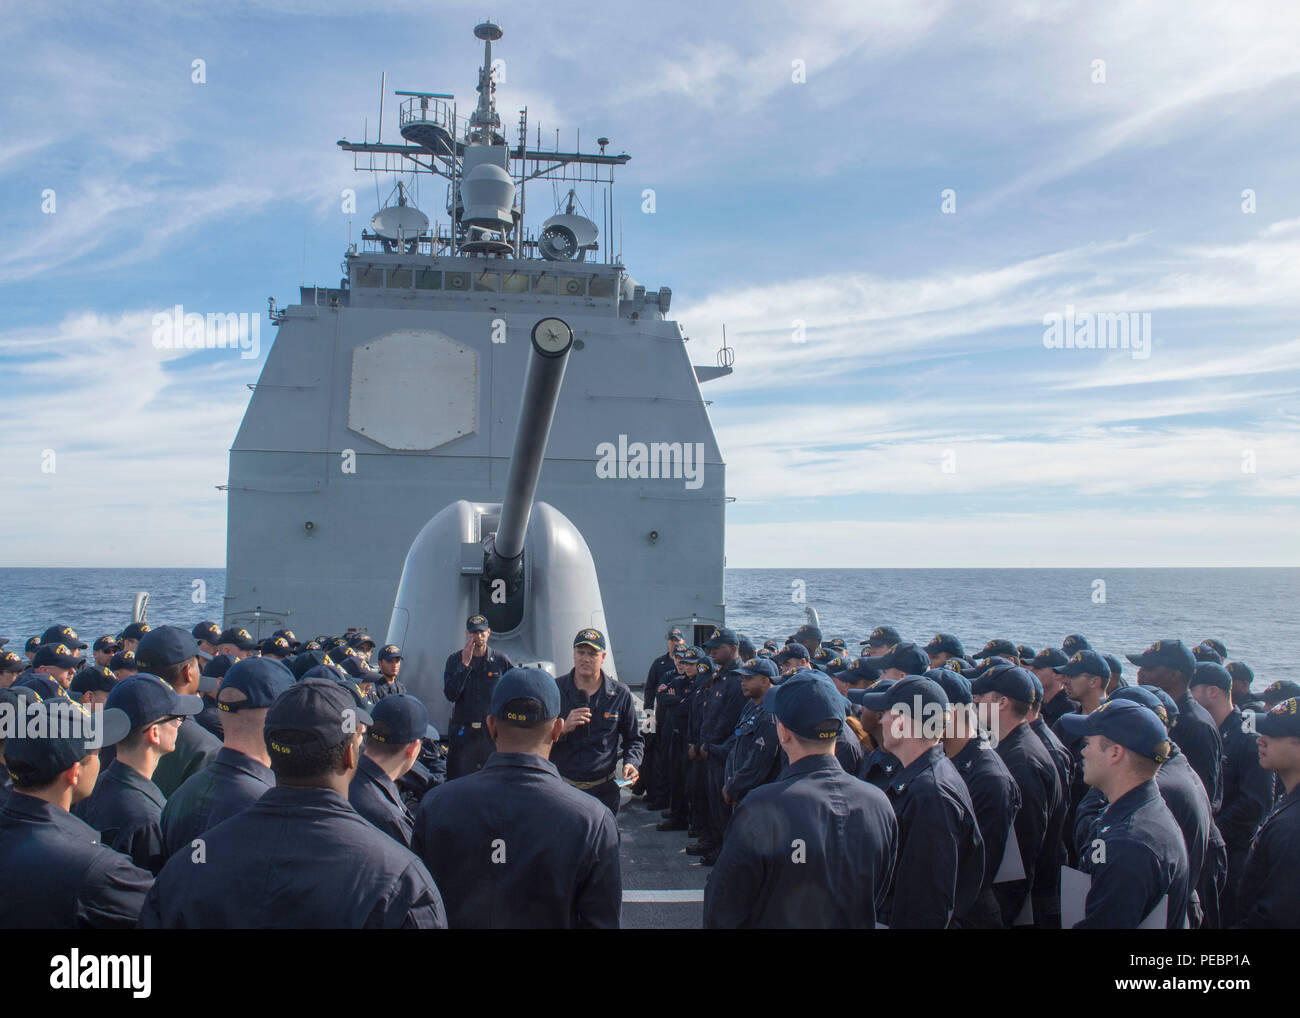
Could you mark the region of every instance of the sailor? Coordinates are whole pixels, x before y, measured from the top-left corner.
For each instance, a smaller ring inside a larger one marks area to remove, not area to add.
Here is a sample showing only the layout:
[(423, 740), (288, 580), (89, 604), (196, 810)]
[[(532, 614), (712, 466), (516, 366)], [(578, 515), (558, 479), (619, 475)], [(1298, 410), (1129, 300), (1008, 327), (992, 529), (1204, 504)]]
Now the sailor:
[(699, 749), (700, 735), (705, 701), (709, 694), (715, 677), (715, 669), (712, 661), (701, 648), (693, 648), (696, 652), (695, 673), (686, 698), (687, 719), (685, 729), (687, 748), (687, 792), (688, 836), (696, 837), (697, 841), (686, 846), (685, 852), (689, 855), (703, 855), (715, 847), (708, 841), (708, 802), (706, 776), (707, 764)]
[(1016, 644), (1014, 649), (1016, 659), (1023, 666), (1026, 661), (1033, 659), (1038, 652), (1030, 646), (1025, 644)]
[(733, 746), (725, 761), (723, 797), (726, 804), (734, 809), (752, 790), (774, 779), (781, 769), (780, 748), (775, 719), (765, 705), (778, 673), (775, 665), (771, 661), (755, 658), (747, 661), (736, 672), (740, 677), (742, 692), (747, 700), (735, 730)]
[[(735, 730), (746, 702), (737, 670), (742, 662), (738, 657), (738, 637), (732, 629), (719, 628), (714, 630), (704, 646), (716, 669), (716, 676), (705, 698), (701, 723), (699, 752), (704, 760), (708, 813), (707, 840), (714, 848), (702, 856), (701, 861), (706, 866), (713, 865), (730, 817), (731, 808), (722, 796), (726, 762)], [(799, 631), (807, 641), (816, 627), (804, 626)]]
[(1274, 799), (1274, 776), (1260, 765), (1256, 719), (1253, 714), (1249, 724), (1233, 703), (1231, 673), (1221, 664), (1199, 663), (1191, 684), (1192, 694), (1211, 716), (1218, 727), (1223, 747), (1223, 800), (1215, 821), (1227, 845), (1227, 879), (1220, 901), (1219, 911), (1224, 928), (1236, 925), (1238, 914), (1236, 894), (1251, 844)]
[(1261, 767), (1274, 774), (1285, 793), (1259, 828), (1245, 866), (1239, 887), (1237, 927), (1248, 928), (1296, 929), (1300, 927), (1300, 825), (1300, 699), (1290, 698), (1275, 704), (1268, 712), (1257, 717), (1258, 747)]
[(1243, 713), (1258, 713), (1267, 709), (1264, 704), (1262, 699), (1252, 693), (1251, 687), (1254, 681), (1253, 671), (1245, 662), (1229, 661), (1224, 664), (1233, 679), (1232, 692), (1233, 701)]
[(899, 826), (897, 862), (890, 894), (880, 920), (892, 928), (947, 928), (956, 916), (969, 914), (979, 895), (985, 874), (984, 845), (966, 784), (946, 756), (941, 743), (949, 702), (940, 684), (921, 676), (911, 676), (882, 689), (874, 688), (861, 697), (863, 706), (883, 713), (882, 746), (902, 763), (891, 775), (884, 789), (892, 804)]
[(889, 648), (903, 642), (897, 630), (889, 626), (878, 626), (872, 631), (867, 640), (861, 642), (861, 646), (866, 648), (862, 656), (870, 658), (880, 656), (887, 652)]
[(41, 645), (40, 637), (34, 636), (26, 640), (24, 652), (30, 664), (30, 662), (34, 659), (34, 655)]
[[(666, 686), (678, 674), (675, 653), (686, 645), (680, 628), (671, 627), (666, 636), (668, 650), (651, 663), (643, 688), (643, 705), (645, 710), (654, 714), (656, 722), (654, 733), (646, 737), (646, 749), (638, 783), (644, 785), (647, 796), (646, 809), (661, 810), (668, 808), (671, 764), (671, 728), (665, 731), (663, 725), (663, 712), (658, 709), (657, 698), (660, 686)], [(634, 785), (633, 792), (638, 792)]]
[(204, 833), (198, 850), (176, 852), (159, 874), (140, 915), (145, 928), (330, 928), (446, 928), (441, 895), (421, 860), (374, 827), (350, 806), (346, 794), (360, 757), (360, 726), (372, 720), (337, 683), (306, 679), (280, 694), (265, 716), (265, 739), (277, 782), (255, 804)]
[(68, 626), (63, 624), (55, 624), (50, 626), (44, 631), (39, 639), (40, 645), (53, 644), (63, 644), (74, 652), (86, 649), (88, 645), (79, 639), (78, 634)]
[(802, 668), (810, 666), (811, 658), (806, 648), (800, 644), (792, 643), (776, 653), (773, 659), (780, 670), (780, 674), (783, 678)]
[(276, 698), (293, 685), (292, 676), (283, 665), (268, 659), (252, 658), (232, 664), (221, 680), (221, 689), (215, 693), (217, 708), (222, 717), (223, 744), (210, 765), (188, 778), (168, 799), (161, 816), (165, 857), (199, 847), (193, 841), (210, 828), (254, 804), (275, 782), (263, 733), (267, 711)]
[(1205, 641), (1192, 647), (1193, 656), (1197, 663), (1213, 663), (1222, 665), (1224, 661), (1223, 657), (1219, 653), (1208, 641)]
[(867, 659), (870, 666), (880, 670), (883, 677), (887, 679), (900, 680), (909, 676), (922, 675), (932, 666), (927, 653), (914, 643), (904, 642), (893, 646), (883, 654)]
[(1201, 646), (1206, 646), (1215, 652), (1219, 657), (1219, 663), (1225, 663), (1228, 657), (1226, 645), (1221, 640), (1214, 638), (1206, 638), (1201, 641)]
[(943, 740), (944, 752), (966, 785), (984, 843), (985, 863), (979, 896), (969, 910), (955, 918), (962, 928), (992, 929), (1005, 927), (993, 883), (1007, 849), (1014, 820), (1021, 804), (1020, 789), (1006, 765), (980, 730), (969, 681), (951, 670), (939, 668), (925, 673), (943, 689), (953, 710), (952, 721), (946, 725)]
[[(201, 677), (197, 643), (187, 631), (173, 626), (161, 626), (143, 635), (136, 651), (136, 662), (141, 670), (159, 677), (181, 695), (197, 695)], [(174, 751), (161, 759), (151, 778), (165, 796), (172, 794), (187, 778), (212, 762), (221, 748), (221, 742), (188, 715), (182, 719)]]
[(704, 655), (698, 648), (681, 646), (674, 651), (675, 673), (661, 682), (656, 692), (656, 726), (661, 752), (667, 749), (667, 766), (664, 780), (668, 795), (668, 808), (660, 815), (664, 818), (655, 828), (661, 831), (687, 830), (689, 809), (686, 791), (687, 759), (686, 746), (686, 732), (689, 722), (689, 691), (697, 673), (698, 660)]
[[(1169, 757), (1156, 773), (1155, 784), (1181, 833), (1188, 860), (1188, 928), (1221, 928), (1220, 901), (1227, 870), (1227, 851), (1210, 811), (1208, 796), (1200, 780), (1176, 745), (1172, 741)], [(1168, 731), (1177, 713), (1167, 695), (1153, 687), (1134, 686), (1126, 688), (1111, 699), (1132, 701), (1152, 711)], [(1072, 839), (1081, 842), (1080, 854), (1088, 850), (1096, 817), (1106, 808), (1107, 800), (1097, 788), (1090, 788), (1079, 805)]]
[(92, 647), (93, 661), (96, 666), (108, 666), (114, 654), (121, 650), (121, 645), (113, 636), (105, 635), (95, 640)]
[(898, 825), (887, 798), (878, 789), (848, 776), (835, 760), (833, 745), (844, 719), (844, 701), (830, 683), (801, 673), (784, 681), (765, 697), (776, 720), (776, 736), (790, 763), (777, 779), (750, 791), (737, 808), (726, 842), (705, 889), (704, 924), (707, 928), (873, 928), (886, 898), (900, 846)]
[(629, 783), (636, 782), (644, 748), (634, 698), (626, 685), (604, 673), (602, 668), (606, 655), (605, 635), (594, 629), (582, 629), (574, 638), (574, 668), (556, 680), (560, 693), (564, 721), (560, 736), (550, 755), (561, 777), (568, 783), (600, 800), (614, 813), (618, 812), (620, 797), (619, 777)]
[(217, 650), (218, 654), (229, 654), (238, 660), (253, 656), (253, 652), (258, 649), (258, 644), (247, 630), (241, 627), (232, 627), (223, 631), (218, 637)]
[(26, 665), (21, 656), (11, 651), (0, 652), (0, 688), (7, 688), (12, 685), (17, 678), (26, 669)]
[(372, 693), (377, 701), (394, 694), (402, 695), (407, 693), (405, 686), (397, 680), (403, 660), (400, 648), (396, 645), (388, 644), (380, 650), (377, 661), (378, 667), (378, 675)]
[[(887, 787), (893, 776), (903, 765), (885, 746), (883, 739), (883, 712), (865, 706), (864, 699), (868, 693), (881, 693), (894, 686), (895, 680), (881, 678), (869, 684), (865, 689), (853, 688), (845, 692), (845, 696), (858, 708), (857, 719), (868, 736), (869, 743), (864, 745), (864, 756), (857, 772), (859, 778), (883, 789)], [(862, 662), (871, 658), (859, 658), (859, 668)]]
[(1138, 683), (1162, 689), (1174, 699), (1179, 713), (1170, 734), (1203, 782), (1209, 795), (1213, 811), (1218, 812), (1222, 802), (1222, 741), (1217, 727), (1208, 712), (1190, 695), (1189, 684), (1195, 673), (1196, 663), (1191, 651), (1179, 640), (1159, 640), (1142, 653), (1127, 655), (1128, 659), (1139, 666)]
[(218, 707), (217, 694), (223, 679), (237, 661), (232, 655), (218, 654), (204, 664), (200, 678), (199, 693), (204, 702), (204, 708), (194, 720), (217, 739), (223, 739), (223, 714)]
[(198, 623), (192, 628), (191, 633), (197, 644), (201, 655), (207, 655), (208, 658), (215, 657), (219, 652), (218, 648), (221, 632), (220, 628), (212, 621), (203, 621)]
[(1151, 710), (1126, 700), (1111, 700), (1089, 715), (1066, 715), (1061, 722), (1068, 734), (1086, 736), (1083, 758), (1086, 784), (1100, 790), (1109, 804), (1092, 826), (1090, 842), (1080, 856), (1080, 869), (1092, 876), (1083, 918), (1073, 928), (1133, 929), (1140, 925), (1167, 895), (1167, 929), (1179, 929), (1187, 923), (1189, 886), (1188, 859), (1182, 834), (1165, 804), (1154, 779), (1161, 764), (1170, 757), (1171, 748), (1164, 726)]
[(430, 725), (427, 708), (415, 697), (402, 694), (390, 694), (381, 699), (370, 713), (375, 722), (366, 730), (363, 753), (348, 792), (349, 801), (358, 812), (375, 826), (406, 847), (410, 848), (414, 818), (403, 803), (397, 783), (415, 765), (425, 738), (436, 740), (439, 733)]
[[(71, 806), (91, 795), (98, 773), (97, 746), (113, 744), (128, 732), (131, 722), (117, 709), (90, 714), (84, 707), (61, 700), (26, 705), (29, 722), (42, 715), (46, 737), (8, 738), (4, 745), (4, 760), (14, 787), (0, 811), (0, 927), (8, 929), (127, 929), (135, 926), (152, 878), (123, 855), (100, 843), (97, 831), (70, 813)], [(84, 727), (71, 722), (80, 716)]]
[(1059, 807), (1049, 818), (1048, 830), (1036, 869), (1035, 882), (1031, 892), (1035, 922), (1037, 928), (1060, 929), (1060, 867), (1069, 861), (1067, 816), (1068, 794), (1076, 768), (1075, 758), (1062, 742), (1046, 725), (1041, 716), (1044, 695), (1041, 683), (1033, 671), (1025, 669), (1033, 684), (1034, 694), (1026, 720), (1028, 727), (1044, 746), (1055, 765), (1062, 797)]
[(1064, 674), (1058, 673), (1055, 669), (1066, 664), (1070, 659), (1064, 652), (1053, 648), (1043, 648), (1029, 661), (1022, 661), (1022, 665), (1039, 679), (1044, 691), (1044, 702), (1040, 713), (1049, 730), (1063, 714), (1077, 712), (1079, 704), (1070, 698), (1066, 687)]
[(114, 760), (100, 777), (94, 790), (78, 811), (78, 816), (101, 834), (102, 841), (129, 857), (139, 867), (156, 874), (165, 860), (160, 820), (165, 798), (151, 779), (160, 760), (175, 749), (182, 718), (197, 714), (203, 705), (198, 696), (176, 694), (165, 682), (153, 675), (139, 674), (116, 684), (106, 700), (106, 708), (122, 709), (130, 721), (130, 732), (117, 743)]
[(494, 684), (513, 665), (508, 656), (488, 648), (491, 631), (486, 616), (475, 614), (466, 621), (466, 646), (448, 657), (444, 670), (444, 695), (454, 705), (449, 725), (448, 781), (479, 770), (492, 751), (492, 742), (484, 725)]
[(137, 665), (134, 651), (123, 650), (114, 654), (110, 660), (108, 667), (119, 681), (138, 673), (139, 669)]
[[(1077, 703), (1074, 714), (1089, 714), (1096, 710), (1105, 697), (1104, 691), (1110, 679), (1110, 668), (1098, 653), (1089, 649), (1077, 652), (1065, 663), (1052, 670), (1065, 680), (1071, 702)], [(1073, 780), (1067, 787), (1069, 803), (1065, 829), (1068, 833), (1074, 829), (1074, 812), (1087, 790), (1082, 774), (1082, 751), (1084, 740), (1082, 736), (1067, 736), (1058, 719), (1053, 729), (1054, 733), (1069, 750), (1074, 761)]]
[(989, 704), (993, 731), (998, 735), (994, 747), (1017, 783), (1021, 794), (1021, 807), (1016, 815), (1014, 828), (1022, 859), (1024, 879), (996, 884), (995, 889), (1005, 925), (1011, 926), (1024, 907), (1033, 889), (1039, 861), (1043, 856), (1054, 814), (1062, 825), (1064, 795), (1053, 759), (1027, 724), (1027, 716), (1035, 695), (1032, 678), (1026, 669), (1008, 663), (997, 665), (980, 674), (972, 683), (971, 689), (974, 702)]
[(963, 643), (955, 636), (951, 634), (940, 633), (934, 636), (923, 649), (929, 659), (931, 668), (942, 668), (945, 662), (951, 658), (965, 658)]
[(74, 676), (67, 690), (68, 697), (92, 709), (97, 709), (103, 706), (107, 698), (117, 681), (112, 672), (105, 667), (87, 665), (79, 670)]
[(274, 631), (271, 637), (283, 637), (289, 644), (293, 653), (297, 653), (301, 648), (300, 642), (292, 630), (285, 628)]
[(349, 646), (359, 654), (363, 663), (369, 668), (369, 657), (377, 645), (374, 640), (368, 633), (362, 632), (351, 635), (349, 639)]
[(622, 898), (618, 828), (611, 811), (562, 780), (550, 756), (564, 727), (561, 689), (548, 673), (538, 668), (513, 668), (500, 678), (493, 690), (486, 723), (496, 749), (479, 772), (429, 791), (416, 815), (414, 845), (441, 887), (445, 887), (448, 916), (452, 928), (618, 928)]
[(33, 659), (33, 667), (36, 674), (48, 676), (61, 687), (66, 690), (77, 670), (86, 662), (66, 645), (59, 643), (50, 643), (41, 645)]
[(151, 627), (145, 622), (133, 622), (127, 626), (119, 636), (124, 651), (135, 652), (144, 635), (151, 631)]

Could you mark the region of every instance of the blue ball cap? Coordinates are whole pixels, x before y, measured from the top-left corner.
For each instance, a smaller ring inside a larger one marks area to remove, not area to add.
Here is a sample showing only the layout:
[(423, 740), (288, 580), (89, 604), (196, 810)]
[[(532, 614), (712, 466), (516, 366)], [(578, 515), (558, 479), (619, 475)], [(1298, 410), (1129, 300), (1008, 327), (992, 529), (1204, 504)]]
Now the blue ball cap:
[[(1176, 709), (1172, 715), (1168, 707), (1161, 695), (1162, 691), (1158, 690), (1153, 687), (1133, 686), (1125, 686), (1118, 689), (1106, 699), (1111, 700), (1125, 700), (1136, 703), (1152, 711), (1168, 729), (1177, 713)], [(1168, 699), (1167, 693), (1163, 698)]]
[(21, 704), (22, 721), (14, 735), (5, 741), (5, 765), (12, 779), (23, 786), (39, 786), (47, 784), (67, 769), (103, 747), (118, 743), (132, 728), (124, 712), (114, 707), (94, 712), (65, 698), (36, 701), (26, 700)]
[(85, 649), (87, 644), (79, 639), (78, 634), (68, 626), (60, 624), (56, 624), (47, 628), (39, 639), (39, 645), (61, 643), (74, 650)]
[(225, 654), (214, 655), (204, 666), (200, 678), (199, 688), (201, 693), (214, 693), (219, 689), (222, 679), (238, 660), (233, 655)]
[(382, 699), (371, 711), (373, 722), (367, 733), (368, 738), (385, 745), (404, 745), (427, 738), (436, 741), (439, 737), (437, 730), (430, 725), (428, 711), (422, 700), (407, 694), (393, 694)]
[(901, 643), (902, 639), (897, 630), (889, 626), (880, 626), (875, 628), (866, 640), (861, 645), (873, 647), (889, 647)]
[(1057, 673), (1067, 676), (1075, 676), (1083, 674), (1090, 674), (1107, 680), (1111, 673), (1110, 666), (1100, 654), (1091, 650), (1081, 650), (1075, 652), (1064, 665), (1058, 666), (1054, 669)]
[(77, 672), (73, 677), (68, 688), (69, 693), (79, 696), (87, 692), (111, 692), (117, 680), (111, 670), (104, 666), (88, 665)]
[(192, 658), (196, 658), (199, 653), (197, 642), (191, 633), (174, 626), (161, 626), (142, 635), (135, 650), (136, 664), (141, 671), (153, 674)]
[(1225, 666), (1236, 682), (1245, 682), (1249, 686), (1254, 680), (1254, 675), (1253, 671), (1246, 663), (1238, 661), (1228, 661)]
[(236, 662), (228, 668), (220, 682), (220, 691), (217, 697), (217, 708), (223, 712), (232, 713), (242, 710), (269, 708), (274, 701), (294, 684), (294, 677), (287, 665), (273, 658), (248, 658)]
[(490, 625), (485, 616), (476, 614), (468, 618), (466, 624), (466, 631), (472, 633), (490, 631)]
[(1103, 654), (1102, 656), (1109, 668), (1111, 677), (1116, 678), (1121, 677), (1123, 673), (1123, 665), (1119, 658), (1113, 654)]
[(1065, 664), (1070, 660), (1069, 656), (1059, 649), (1049, 647), (1039, 651), (1031, 658), (1027, 660), (1021, 658), (1022, 666), (1029, 668), (1045, 668), (1050, 667), (1055, 668)]
[(1300, 738), (1300, 698), (1292, 697), (1277, 703), (1265, 713), (1256, 716), (1256, 729), (1258, 733), (1272, 738), (1277, 737)]
[(719, 628), (713, 630), (709, 638), (703, 645), (706, 649), (722, 645), (739, 646), (739, 640), (735, 631), (727, 628)]
[(1034, 705), (1041, 707), (1044, 699), (1045, 691), (1040, 679), (1032, 670), (1026, 669), (1022, 669), (1027, 674), (1031, 681), (1034, 693), (1034, 699), (1030, 702)]
[(543, 669), (515, 667), (505, 672), (497, 682), (492, 692), (490, 712), (493, 716), (506, 721), (533, 723), (558, 717), (561, 709), (561, 697), (556, 680)]
[(1016, 658), (1016, 645), (1009, 640), (1003, 639), (992, 639), (974, 656), (978, 659), (988, 658), (997, 656), (1009, 658)]
[(818, 644), (822, 642), (822, 633), (819, 627), (809, 624), (805, 624), (800, 626), (798, 630), (789, 638), (798, 641), (809, 639)]
[(593, 628), (588, 628), (580, 631), (574, 638), (573, 647), (585, 646), (597, 651), (603, 651), (607, 650), (606, 638), (602, 632)]
[(1164, 666), (1180, 672), (1190, 679), (1195, 673), (1196, 660), (1190, 649), (1177, 639), (1157, 641), (1140, 654), (1127, 654), (1128, 660), (1141, 668)]
[(771, 702), (765, 704), (774, 716), (790, 731), (803, 738), (823, 740), (835, 739), (839, 735), (846, 713), (846, 701), (826, 677), (818, 677), (810, 673), (799, 673), (790, 676), (767, 695)]
[(26, 675), (15, 681), (14, 687), (20, 686), (29, 688), (35, 692), (41, 700), (47, 700), (59, 698), (68, 699), (66, 692), (61, 685), (46, 675), (32, 673)]
[(787, 645), (782, 649), (776, 653), (774, 659), (779, 663), (791, 660), (797, 660), (806, 662), (810, 661), (810, 655), (806, 647), (801, 644), (793, 643)]
[(976, 695), (993, 692), (1030, 704), (1034, 703), (1034, 676), (1024, 669), (1008, 662), (1001, 662), (980, 673), (972, 682), (971, 692)]
[(754, 658), (745, 662), (742, 666), (735, 670), (736, 674), (743, 676), (765, 676), (774, 681), (779, 675), (779, 670), (772, 661), (762, 658)]
[(391, 644), (384, 646), (380, 651), (378, 657), (378, 661), (393, 660), (402, 660), (402, 654), (399, 646)]
[(1085, 715), (1067, 714), (1058, 719), (1062, 729), (1070, 736), (1078, 737), (1100, 735), (1141, 756), (1159, 763), (1167, 761), (1173, 753), (1167, 730), (1152, 710), (1128, 699), (1112, 698), (1102, 703), (1095, 712)]
[(60, 643), (42, 645), (38, 648), (32, 661), (32, 668), (38, 668), (48, 666), (63, 668), (79, 668), (84, 662), (84, 658), (80, 657), (67, 645)]
[(939, 685), (947, 697), (950, 704), (971, 704), (973, 701), (970, 681), (960, 674), (946, 668), (937, 668), (926, 671), (925, 676)]
[(951, 634), (940, 633), (934, 636), (923, 648), (927, 654), (945, 653), (951, 656), (964, 657), (965, 653), (963, 644), (957, 637)]
[(157, 676), (142, 672), (117, 682), (109, 693), (105, 706), (121, 710), (127, 715), (132, 730), (154, 723), (165, 717), (197, 715), (204, 707), (200, 696), (177, 694), (169, 684)]
[[(372, 724), (373, 718), (340, 683), (314, 679), (307, 679), (292, 686), (279, 695), (269, 708), (263, 727), (264, 739), (272, 760), (289, 757), (316, 749), (335, 747), (362, 726)], [(301, 737), (285, 740), (283, 735), (294, 732)]]
[(930, 659), (928, 654), (914, 643), (898, 643), (882, 656), (869, 659), (871, 666), (882, 671), (893, 668), (902, 671), (906, 675), (922, 675), (930, 666)]
[(1300, 697), (1300, 684), (1290, 680), (1278, 680), (1266, 687), (1262, 694), (1262, 698), (1265, 704), (1271, 706), (1285, 699)]
[(1195, 673), (1191, 679), (1189, 685), (1208, 685), (1226, 691), (1231, 691), (1232, 676), (1222, 664), (1210, 661), (1206, 661), (1196, 664)]
[(871, 694), (878, 694), (891, 688), (898, 680), (880, 678), (865, 688), (850, 688), (845, 694), (846, 698), (853, 704), (865, 707), (865, 699)]
[(1206, 662), (1222, 664), (1224, 659), (1220, 653), (1212, 646), (1207, 642), (1203, 642), (1193, 647), (1192, 652), (1195, 659), (1198, 663)]
[(1063, 639), (1061, 650), (1068, 656), (1071, 656), (1078, 651), (1083, 650), (1090, 649), (1090, 644), (1086, 637), (1080, 634), (1072, 634)]
[(861, 698), (861, 705), (870, 710), (888, 712), (898, 705), (906, 705), (910, 710), (930, 704), (935, 704), (945, 710), (951, 705), (948, 696), (940, 683), (923, 675), (912, 675), (884, 687), (882, 683), (865, 691), (866, 695)]

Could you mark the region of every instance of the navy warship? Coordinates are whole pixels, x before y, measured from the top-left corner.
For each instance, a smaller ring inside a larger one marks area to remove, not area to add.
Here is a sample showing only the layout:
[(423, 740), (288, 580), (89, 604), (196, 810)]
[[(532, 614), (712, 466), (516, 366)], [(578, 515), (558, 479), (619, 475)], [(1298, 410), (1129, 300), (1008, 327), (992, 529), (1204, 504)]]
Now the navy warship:
[[(259, 638), (284, 624), (305, 635), (358, 627), (404, 646), (404, 677), (445, 721), (440, 672), (447, 653), (463, 644), (464, 617), (481, 609), (494, 619), (494, 642), (517, 660), (543, 660), (567, 672), (572, 650), (535, 637), (526, 614), (546, 611), (573, 628), (605, 629), (611, 649), (607, 670), (637, 683), (673, 624), (698, 643), (724, 621), (725, 467), (700, 386), (733, 370), (726, 342), (713, 364), (693, 364), (682, 327), (670, 317), (671, 289), (649, 289), (630, 274), (609, 240), (617, 219), (612, 172), (631, 158), (598, 138), (598, 152), (543, 147), (541, 130), (521, 108), (512, 145), (498, 113), (492, 48), (503, 30), (487, 21), (473, 29), (484, 48), (475, 104), (463, 118), (451, 93), (399, 90), (398, 143), (380, 135), (373, 141), (337, 141), (359, 172), (380, 174), (393, 182), (390, 197), (346, 251), (338, 286), (301, 286), (299, 303), (269, 309), (277, 331), (229, 454), (225, 625), (248, 625)], [(522, 580), (540, 581), (544, 564), (571, 577), (521, 601)], [(456, 520), (435, 550), (425, 528), (456, 504)], [(431, 221), (418, 203), (437, 187), (446, 219)], [(530, 561), (522, 537), (539, 526), (549, 530)], [(562, 366), (546, 379), (547, 357)], [(572, 535), (590, 552), (585, 566)], [(511, 544), (502, 555), (498, 526)]]

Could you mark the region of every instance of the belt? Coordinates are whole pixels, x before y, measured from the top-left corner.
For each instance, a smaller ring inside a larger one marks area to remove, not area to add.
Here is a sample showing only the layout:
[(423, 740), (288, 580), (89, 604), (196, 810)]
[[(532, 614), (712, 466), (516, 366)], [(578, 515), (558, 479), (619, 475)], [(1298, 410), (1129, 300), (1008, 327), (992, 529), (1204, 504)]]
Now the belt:
[(580, 790), (586, 791), (616, 779), (617, 770), (611, 772), (608, 776), (592, 781), (577, 781), (566, 778), (562, 778), (566, 783)]

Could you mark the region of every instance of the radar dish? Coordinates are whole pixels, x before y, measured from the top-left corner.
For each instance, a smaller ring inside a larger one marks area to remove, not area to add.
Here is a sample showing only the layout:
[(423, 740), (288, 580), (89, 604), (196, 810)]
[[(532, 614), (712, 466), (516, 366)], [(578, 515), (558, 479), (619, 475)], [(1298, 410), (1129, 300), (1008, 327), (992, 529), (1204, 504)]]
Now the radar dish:
[(572, 260), (587, 249), (593, 249), (596, 245), (598, 230), (597, 225), (584, 216), (572, 214), (559, 214), (549, 218), (543, 223), (538, 242), (538, 250), (546, 260), (565, 261)]
[(382, 209), (372, 217), (370, 225), (375, 235), (384, 240), (392, 241), (417, 239), (428, 232), (429, 220), (420, 210), (408, 205), (396, 205)]

